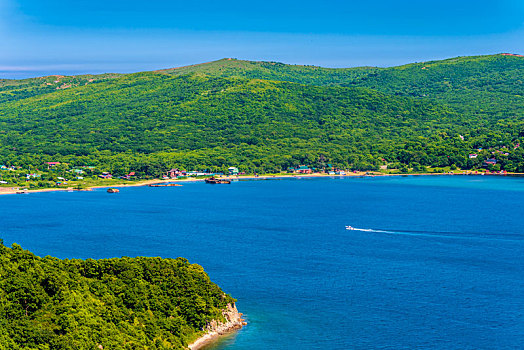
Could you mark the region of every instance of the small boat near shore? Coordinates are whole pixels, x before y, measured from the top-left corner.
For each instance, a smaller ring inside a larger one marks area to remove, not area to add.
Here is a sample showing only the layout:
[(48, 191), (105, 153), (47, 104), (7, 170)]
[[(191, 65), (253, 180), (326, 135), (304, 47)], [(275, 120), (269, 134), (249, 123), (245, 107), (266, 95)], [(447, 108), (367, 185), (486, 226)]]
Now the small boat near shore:
[(109, 188), (108, 190), (107, 188), (107, 193), (118, 193), (119, 191), (119, 189), (115, 188)]
[(354, 230), (356, 229), (351, 226), (347, 225), (345, 226), (346, 230)]
[(231, 184), (231, 180), (228, 178), (224, 178), (213, 177), (209, 178), (206, 178), (204, 181), (209, 184)]

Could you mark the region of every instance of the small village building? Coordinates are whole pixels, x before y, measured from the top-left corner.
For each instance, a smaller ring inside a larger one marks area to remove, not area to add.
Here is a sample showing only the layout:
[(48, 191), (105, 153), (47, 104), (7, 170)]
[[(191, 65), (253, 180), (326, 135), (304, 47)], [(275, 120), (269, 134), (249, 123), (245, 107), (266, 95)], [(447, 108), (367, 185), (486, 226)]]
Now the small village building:
[(214, 175), (210, 173), (205, 171), (204, 172), (200, 171), (191, 171), (186, 173), (188, 177), (189, 176), (207, 176)]
[(60, 162), (47, 162), (45, 163), (48, 167), (48, 169), (52, 169), (51, 168), (61, 164)]
[(493, 158), (492, 159), (488, 159), (483, 162), (483, 166), (486, 167), (491, 165), (495, 165), (497, 162), (497, 160)]
[(130, 180), (135, 176), (135, 172), (131, 172), (125, 175), (120, 177), (121, 179)]
[(112, 178), (112, 174), (111, 174), (107, 172), (103, 172), (102, 174), (98, 175), (99, 178), (106, 179), (110, 179)]
[(469, 159), (473, 159), (478, 157), (478, 154), (469, 154)]
[(296, 169), (297, 173), (304, 174), (310, 174), (312, 173), (312, 169), (308, 168), (310, 167), (304, 166), (300, 166), (297, 170)]
[(228, 169), (229, 175), (238, 175), (239, 173), (239, 169), (235, 167), (229, 167)]
[(167, 177), (172, 178), (176, 178), (180, 176), (186, 176), (187, 172), (183, 170), (179, 170), (178, 168), (173, 168), (167, 172)]

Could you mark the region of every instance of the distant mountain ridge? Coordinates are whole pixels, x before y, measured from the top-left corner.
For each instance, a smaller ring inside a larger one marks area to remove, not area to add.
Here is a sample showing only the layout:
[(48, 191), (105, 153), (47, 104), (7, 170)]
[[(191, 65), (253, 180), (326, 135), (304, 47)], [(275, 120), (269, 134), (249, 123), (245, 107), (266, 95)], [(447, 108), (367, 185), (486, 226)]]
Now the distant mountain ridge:
[[(226, 59), (190, 66), (161, 70), (157, 72), (179, 75), (194, 73), (215, 76), (222, 76), (296, 82), (301, 84), (325, 86), (365, 87), (391, 94), (427, 98), (440, 102), (450, 104), (464, 112), (463, 105), (477, 110), (473, 113), (482, 113), (486, 116), (505, 117), (524, 107), (524, 60), (522, 55), (505, 53), (494, 55), (457, 57), (442, 60), (414, 63), (388, 68), (368, 67), (346, 68), (325, 68), (313, 66), (289, 65), (276, 62), (258, 62)], [(478, 100), (489, 100), (490, 104), (478, 105)], [(488, 111), (482, 110), (485, 105), (489, 107)], [(500, 101), (501, 97), (508, 101)]]
[[(292, 65), (276, 62), (250, 61), (226, 58), (215, 61), (173, 68), (157, 70), (150, 73), (177, 75), (198, 74), (216, 77), (231, 77), (294, 82), (301, 84), (323, 86), (365, 87), (392, 94), (425, 98), (452, 105), (463, 113), (470, 109), (470, 113), (482, 114), (486, 117), (505, 118), (524, 107), (524, 55), (503, 53), (494, 55), (457, 57), (441, 60), (413, 63), (389, 68), (369, 67), (341, 68), (327, 68), (305, 65)], [(0, 102), (51, 92), (55, 89), (60, 89), (117, 78), (126, 74), (102, 74), (100, 75), (62, 76), (52, 76), (19, 80), (0, 80)]]

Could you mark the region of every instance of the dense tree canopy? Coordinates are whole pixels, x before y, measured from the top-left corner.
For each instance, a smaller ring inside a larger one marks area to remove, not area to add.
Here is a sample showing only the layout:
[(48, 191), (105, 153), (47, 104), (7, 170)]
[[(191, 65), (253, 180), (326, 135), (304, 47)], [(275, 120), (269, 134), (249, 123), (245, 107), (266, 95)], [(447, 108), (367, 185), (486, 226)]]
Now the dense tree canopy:
[[(0, 80), (0, 163), (10, 165), (29, 165), (40, 168), (45, 161), (60, 161), (75, 165), (95, 165), (117, 173), (133, 170), (157, 176), (170, 167), (193, 169), (221, 169), (237, 165), (241, 170), (262, 172), (277, 171), (301, 164), (320, 166), (324, 163), (359, 170), (377, 169), (384, 162), (411, 166), (455, 166), (472, 169), (488, 157), (497, 157), (503, 170), (524, 171), (521, 143), (524, 139), (524, 84), (524, 59), (520, 57), (495, 55), (459, 58), (388, 68), (329, 69), (309, 66), (292, 66), (271, 62), (252, 62), (226, 59), (206, 64), (161, 71), (122, 75), (35, 78), (18, 81)], [(482, 153), (478, 160), (470, 160), (468, 153)]]
[(62, 260), (51, 257), (40, 258), (14, 244), (10, 249), (0, 243), (0, 349), (75, 349), (98, 349), (100, 345), (105, 349), (184, 349), (210, 319), (223, 319), (221, 310), (235, 300), (222, 292), (218, 286), (211, 282), (201, 266), (188, 263), (187, 259), (135, 258), (119, 258), (96, 260)]

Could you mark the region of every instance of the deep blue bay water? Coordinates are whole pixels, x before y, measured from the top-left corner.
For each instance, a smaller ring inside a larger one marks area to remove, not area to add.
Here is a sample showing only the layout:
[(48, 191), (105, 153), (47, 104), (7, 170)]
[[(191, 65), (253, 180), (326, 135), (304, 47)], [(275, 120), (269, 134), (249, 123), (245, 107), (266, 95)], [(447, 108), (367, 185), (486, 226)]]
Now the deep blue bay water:
[[(102, 189), (91, 192), (58, 192), (0, 196), (0, 235), (6, 245), (16, 242), (40, 256), (50, 255), (62, 258), (100, 258), (130, 256), (184, 257), (203, 266), (211, 279), (236, 298), (249, 323), (244, 329), (214, 345), (217, 349), (522, 349), (524, 339), (524, 178), (477, 176), (410, 176), (363, 178), (322, 178), (239, 181), (229, 185), (207, 185), (203, 183), (184, 183), (183, 187), (148, 188), (144, 187), (123, 188), (119, 194), (108, 194)], [(373, 231), (345, 231), (345, 225)]]

